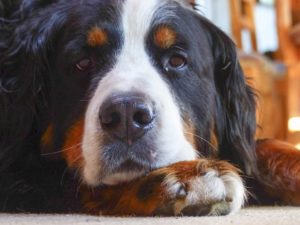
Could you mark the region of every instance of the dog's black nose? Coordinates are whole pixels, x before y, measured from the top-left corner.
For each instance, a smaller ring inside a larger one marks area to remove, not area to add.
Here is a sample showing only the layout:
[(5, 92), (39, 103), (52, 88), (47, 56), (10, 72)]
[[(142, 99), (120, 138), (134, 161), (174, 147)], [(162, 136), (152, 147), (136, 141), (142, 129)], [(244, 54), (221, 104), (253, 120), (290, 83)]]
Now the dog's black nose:
[(100, 121), (102, 129), (113, 137), (121, 140), (131, 146), (136, 140), (140, 138), (148, 131), (152, 128), (155, 118), (155, 113), (153, 104), (144, 97), (137, 95), (131, 95), (129, 96), (124, 96), (114, 97), (107, 100), (105, 102), (100, 108)]

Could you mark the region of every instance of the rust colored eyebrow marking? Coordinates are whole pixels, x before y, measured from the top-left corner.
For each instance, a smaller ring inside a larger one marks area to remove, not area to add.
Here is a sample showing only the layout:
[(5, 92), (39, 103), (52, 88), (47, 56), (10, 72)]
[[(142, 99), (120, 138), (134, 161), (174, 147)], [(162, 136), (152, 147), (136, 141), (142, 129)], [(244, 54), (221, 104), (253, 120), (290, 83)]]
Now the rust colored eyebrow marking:
[(94, 26), (88, 33), (87, 40), (87, 44), (92, 47), (102, 46), (108, 43), (108, 37), (107, 33), (104, 29), (97, 27), (99, 26)]
[(155, 33), (154, 36), (154, 43), (159, 47), (163, 49), (165, 49), (169, 48), (176, 43), (176, 35), (175, 31), (170, 28), (170, 27), (163, 26), (159, 28), (158, 28)]

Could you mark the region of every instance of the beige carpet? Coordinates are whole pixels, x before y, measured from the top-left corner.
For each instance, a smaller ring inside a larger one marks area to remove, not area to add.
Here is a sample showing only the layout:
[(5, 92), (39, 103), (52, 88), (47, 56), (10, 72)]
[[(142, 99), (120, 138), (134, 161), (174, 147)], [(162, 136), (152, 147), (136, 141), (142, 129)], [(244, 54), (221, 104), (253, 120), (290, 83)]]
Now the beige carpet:
[(259, 208), (250, 208), (244, 209), (236, 215), (221, 217), (196, 217), (152, 218), (122, 218), (98, 217), (75, 215), (23, 215), (0, 214), (0, 225), (99, 225), (131, 225), (129, 224), (138, 225), (193, 225), (191, 224), (200, 225), (253, 225), (273, 225), (277, 224), (284, 225), (300, 225), (300, 207), (263, 207)]

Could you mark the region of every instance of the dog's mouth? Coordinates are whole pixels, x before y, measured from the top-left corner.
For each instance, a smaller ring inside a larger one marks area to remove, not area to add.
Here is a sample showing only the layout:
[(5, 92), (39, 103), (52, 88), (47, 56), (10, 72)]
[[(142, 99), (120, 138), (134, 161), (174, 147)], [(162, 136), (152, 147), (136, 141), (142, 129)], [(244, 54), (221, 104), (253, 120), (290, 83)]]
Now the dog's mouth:
[(149, 166), (144, 166), (146, 165), (139, 162), (134, 161), (129, 159), (124, 162), (117, 168), (115, 172), (124, 172), (141, 171), (146, 170), (152, 168)]
[(121, 169), (130, 170), (145, 168), (146, 169), (151, 168), (153, 164), (157, 158), (156, 150), (151, 142), (148, 140), (141, 139), (140, 141), (132, 146), (128, 146), (128, 145), (121, 142), (114, 142), (110, 144), (103, 148), (102, 153), (102, 162), (106, 168), (108, 168), (109, 172), (113, 172), (117, 171)]
[(122, 183), (126, 183), (131, 181), (146, 174), (150, 171), (151, 171), (151, 167), (147, 167), (144, 165), (134, 161), (130, 160), (125, 160), (120, 166), (113, 168), (110, 172), (106, 172), (105, 176), (101, 178), (101, 183), (104, 184), (109, 185), (113, 185)]
[[(155, 166), (155, 162), (157, 159), (157, 155), (156, 151), (151, 142), (142, 139), (132, 146), (119, 142), (115, 142), (103, 148), (102, 153), (102, 167), (102, 174), (103, 178), (101, 180), (107, 181), (102, 183), (120, 183), (124, 178), (124, 181), (129, 181), (139, 176), (147, 173), (152, 170)], [(115, 181), (111, 181), (107, 182), (108, 178)]]

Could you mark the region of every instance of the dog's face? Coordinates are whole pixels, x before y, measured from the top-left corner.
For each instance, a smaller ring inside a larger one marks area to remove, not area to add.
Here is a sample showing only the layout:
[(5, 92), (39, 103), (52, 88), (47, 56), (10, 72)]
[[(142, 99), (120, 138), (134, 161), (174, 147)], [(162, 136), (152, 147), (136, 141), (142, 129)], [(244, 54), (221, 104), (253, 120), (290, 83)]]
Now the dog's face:
[[(75, 100), (87, 100), (81, 119), (83, 128), (82, 137), (83, 174), (87, 183), (95, 185), (101, 183), (112, 184), (132, 179), (152, 169), (168, 165), (179, 161), (195, 159), (197, 157), (193, 124), (197, 122), (200, 126), (205, 127), (212, 122), (212, 110), (215, 90), (213, 85), (213, 71), (204, 68), (213, 64), (211, 51), (200, 46), (210, 46), (203, 30), (194, 32), (190, 25), (197, 23), (189, 11), (175, 2), (163, 1), (138, 1), (128, 0), (123, 2), (117, 1), (105, 1), (98, 10), (92, 12), (93, 16), (67, 30), (65, 40), (59, 54), (58, 61), (61, 76), (67, 76), (63, 80), (72, 79), (61, 89), (69, 91), (75, 84), (74, 93), (78, 93), (78, 88), (86, 84), (83, 96)], [(205, 65), (198, 64), (196, 54), (202, 48), (202, 60), (206, 61)], [(201, 119), (197, 121), (195, 115), (201, 115)], [(199, 35), (199, 40), (194, 40), (194, 35)], [(88, 11), (92, 11), (96, 5), (90, 7)], [(192, 21), (189, 25), (184, 21)], [(70, 101), (69, 97), (64, 101)], [(83, 32), (80, 36), (76, 34)], [(84, 19), (79, 17), (79, 21)]]
[[(37, 13), (36, 17), (20, 28), (20, 32), (30, 25), (35, 44), (31, 44), (31, 50), (43, 66), (39, 69), (39, 77), (49, 89), (49, 93), (45, 94), (49, 100), (48, 110), (49, 124), (42, 137), (42, 145), (53, 150), (61, 149), (70, 167), (80, 167), (85, 181), (88, 185), (113, 184), (131, 180), (153, 169), (181, 161), (194, 159), (199, 156), (214, 156), (218, 154), (242, 163), (251, 160), (251, 155), (248, 151), (251, 147), (254, 127), (252, 123), (254, 112), (253, 99), (237, 63), (233, 44), (223, 33), (204, 19), (194, 13), (184, 1), (156, 0), (143, 1), (137, 0), (120, 0), (110, 1), (91, 0), (80, 3), (73, 1), (59, 3)], [(227, 151), (217, 152), (224, 147), (228, 147)]]

